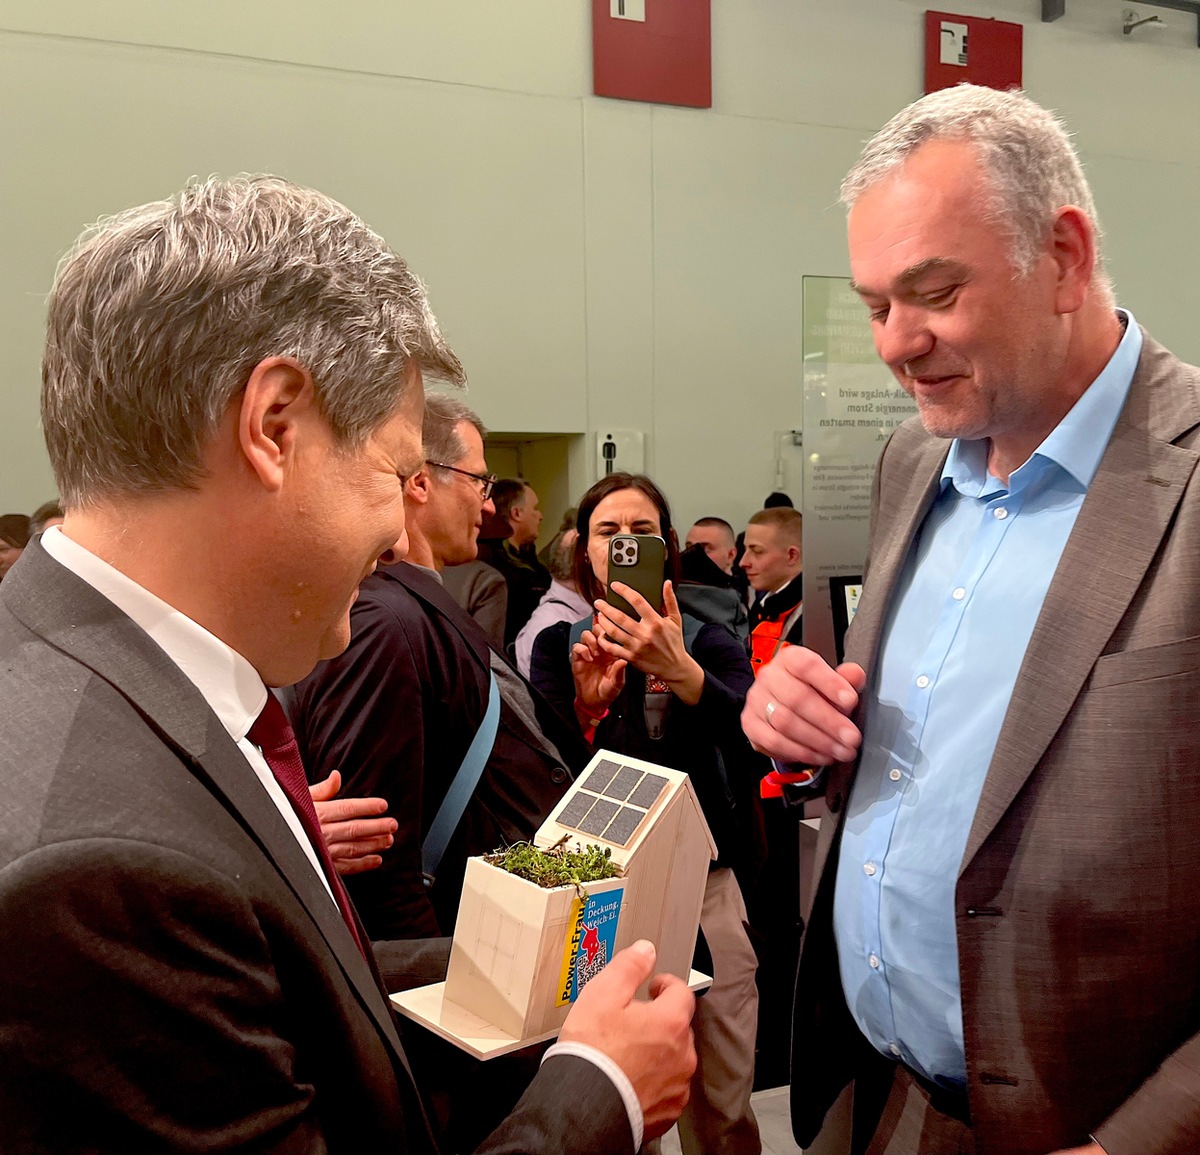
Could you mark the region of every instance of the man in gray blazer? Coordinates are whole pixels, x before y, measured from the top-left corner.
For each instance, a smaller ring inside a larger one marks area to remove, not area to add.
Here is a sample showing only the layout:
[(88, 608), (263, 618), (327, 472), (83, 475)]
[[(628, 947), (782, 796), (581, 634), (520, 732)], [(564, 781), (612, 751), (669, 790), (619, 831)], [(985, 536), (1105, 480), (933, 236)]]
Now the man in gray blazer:
[(792, 1080), (793, 1127), (801, 1145), (810, 1144), (835, 1096), (853, 1079), (856, 1151), (1042, 1153), (1070, 1148), (1111, 1155), (1200, 1151), (1200, 481), (1200, 372), (1174, 358), (1116, 306), (1099, 258), (1099, 233), (1090, 192), (1062, 125), (1023, 95), (962, 86), (922, 98), (877, 133), (844, 183), (853, 282), (870, 311), (878, 352), (921, 410), (887, 442), (877, 473), (865, 590), (838, 669), (803, 648), (788, 649), (765, 671), (748, 700), (743, 723), (754, 744), (784, 762), (814, 767), (828, 808), (817, 851), (818, 882), (799, 967)]
[[(50, 300), (41, 416), (67, 519), (32, 545), (4, 583), (0, 604), (0, 896), (0, 1148), (7, 1152), (432, 1151), (437, 1145), (383, 989), (420, 980), (437, 960), (437, 944), (383, 944), (374, 955), (320, 838), (291, 733), (267, 687), (291, 684), (347, 644), (349, 607), (379, 553), (403, 539), (402, 479), (421, 466), (422, 374), (460, 382), (463, 370), (442, 339), (417, 277), (359, 218), (322, 195), (267, 176), (196, 184), (174, 198), (108, 219), (84, 238), (60, 269)], [(695, 1060), (689, 1033), (692, 997), (678, 979), (652, 979), (650, 1003), (630, 1001), (653, 969), (653, 950), (646, 943), (622, 952), (582, 995), (527, 1094), (482, 1149), (499, 1152), (634, 1151), (680, 1113)]]

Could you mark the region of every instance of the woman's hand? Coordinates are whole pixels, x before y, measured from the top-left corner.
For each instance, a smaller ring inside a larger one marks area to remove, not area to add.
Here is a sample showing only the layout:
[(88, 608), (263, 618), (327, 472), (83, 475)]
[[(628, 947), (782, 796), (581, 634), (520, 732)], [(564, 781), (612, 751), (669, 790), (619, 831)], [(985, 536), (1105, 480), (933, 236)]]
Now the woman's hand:
[(576, 693), (576, 711), (585, 730), (603, 716), (624, 688), (626, 662), (622, 657), (611, 655), (603, 651), (593, 630), (585, 630), (581, 641), (572, 647), (570, 658)]
[(596, 601), (598, 635), (597, 642), (601, 650), (610, 657), (623, 657), (648, 676), (663, 681), (677, 698), (690, 706), (699, 703), (704, 683), (704, 671), (687, 652), (683, 638), (682, 617), (671, 583), (667, 580), (663, 587), (664, 613), (660, 615), (639, 593), (624, 583), (614, 581), (610, 588), (624, 598), (641, 616), (639, 621), (603, 601)]

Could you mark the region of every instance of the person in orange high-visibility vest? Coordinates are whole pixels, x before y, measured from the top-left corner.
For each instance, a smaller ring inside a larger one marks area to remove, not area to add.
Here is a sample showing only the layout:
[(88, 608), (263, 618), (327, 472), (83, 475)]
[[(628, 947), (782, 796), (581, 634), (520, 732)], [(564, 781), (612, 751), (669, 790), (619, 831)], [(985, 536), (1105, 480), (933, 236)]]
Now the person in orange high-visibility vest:
[[(779, 1032), (778, 1020), (794, 1002), (795, 968), (785, 961), (798, 956), (800, 936), (799, 818), (804, 817), (803, 805), (792, 808), (787, 787), (798, 780), (792, 768), (777, 766), (760, 781), (758, 806), (769, 849), (758, 886), (750, 889), (751, 924), (766, 943), (760, 955), (759, 986), (761, 1004), (759, 1062), (765, 1071), (777, 1070), (786, 1080), (791, 1040)], [(754, 514), (746, 527), (741, 567), (756, 597), (750, 608), (748, 648), (756, 679), (784, 646), (800, 642), (803, 601), (801, 515), (791, 507), (771, 507)]]
[(750, 608), (749, 652), (755, 676), (784, 646), (801, 642), (803, 601), (802, 515), (789, 507), (761, 510), (751, 517), (745, 535), (745, 551), (740, 563), (757, 598)]

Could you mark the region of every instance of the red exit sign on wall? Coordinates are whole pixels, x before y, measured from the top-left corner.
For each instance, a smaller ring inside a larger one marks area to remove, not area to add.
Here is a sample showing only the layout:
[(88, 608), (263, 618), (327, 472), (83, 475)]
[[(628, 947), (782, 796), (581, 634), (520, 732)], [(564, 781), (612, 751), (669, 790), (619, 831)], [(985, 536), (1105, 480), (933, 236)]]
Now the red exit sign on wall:
[(593, 0), (593, 88), (595, 95), (630, 100), (705, 108), (712, 106), (710, 0)]

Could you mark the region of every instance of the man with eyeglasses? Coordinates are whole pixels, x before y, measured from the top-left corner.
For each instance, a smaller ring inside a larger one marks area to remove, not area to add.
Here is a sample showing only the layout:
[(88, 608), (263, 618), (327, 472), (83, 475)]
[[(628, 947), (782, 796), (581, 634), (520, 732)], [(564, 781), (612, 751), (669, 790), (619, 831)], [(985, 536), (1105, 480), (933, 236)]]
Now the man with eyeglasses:
[(498, 480), (495, 474), (482, 474), (456, 466), (434, 461), (427, 461), (426, 465), (432, 466), (442, 470), (449, 471), (474, 480), (479, 487), (482, 500), (485, 504), (490, 501)]
[[(476, 539), (477, 550), (471, 560), (448, 564), (442, 573), (443, 584), (461, 607), (471, 616), (484, 632), (492, 645), (501, 650), (505, 649), (505, 632), (509, 601), (508, 585), (503, 575), (485, 560), (485, 543), (495, 538), (503, 538), (511, 533), (510, 524), (495, 510), (497, 486), (502, 485), (493, 474), (463, 473), (482, 486), (485, 502), (490, 498), (491, 511), (486, 509)], [(436, 461), (429, 464), (456, 472), (462, 472)]]

